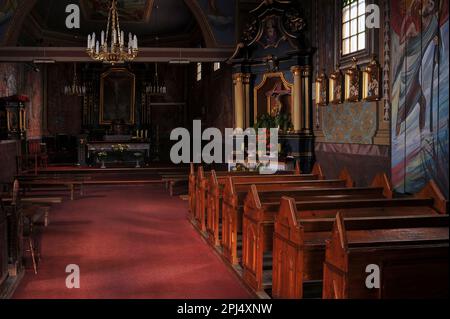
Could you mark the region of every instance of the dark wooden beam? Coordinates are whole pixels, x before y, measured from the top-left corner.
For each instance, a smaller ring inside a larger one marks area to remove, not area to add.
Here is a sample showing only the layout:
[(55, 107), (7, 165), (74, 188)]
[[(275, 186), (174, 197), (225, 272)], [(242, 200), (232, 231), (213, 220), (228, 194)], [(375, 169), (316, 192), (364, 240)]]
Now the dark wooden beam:
[[(95, 62), (87, 54), (85, 48), (73, 47), (0, 47), (0, 62), (32, 62), (37, 59), (53, 60), (56, 62)], [(234, 50), (229, 48), (219, 48), (215, 49), (205, 48), (140, 48), (139, 54), (134, 62), (168, 62), (174, 60), (187, 60), (191, 62), (219, 62), (227, 60), (233, 53)]]

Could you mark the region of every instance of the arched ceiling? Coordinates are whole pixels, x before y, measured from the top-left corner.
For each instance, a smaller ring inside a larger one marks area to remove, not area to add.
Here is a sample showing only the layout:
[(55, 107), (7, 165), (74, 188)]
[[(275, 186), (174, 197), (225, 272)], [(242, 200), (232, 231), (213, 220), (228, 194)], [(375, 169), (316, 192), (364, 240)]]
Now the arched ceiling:
[[(195, 47), (202, 44), (202, 33), (196, 19), (191, 10), (183, 0), (118, 0), (119, 17), (122, 30), (137, 34), (142, 46), (152, 47), (157, 46)], [(87, 34), (94, 31), (98, 34), (101, 30), (105, 29), (110, 0), (82, 0), (78, 1), (81, 11), (81, 22), (80, 29), (67, 29), (65, 25), (67, 14), (63, 14), (67, 5), (77, 2), (73, 0), (37, 0), (24, 24), (23, 29), (20, 34), (18, 40), (19, 45), (30, 46), (84, 46)]]

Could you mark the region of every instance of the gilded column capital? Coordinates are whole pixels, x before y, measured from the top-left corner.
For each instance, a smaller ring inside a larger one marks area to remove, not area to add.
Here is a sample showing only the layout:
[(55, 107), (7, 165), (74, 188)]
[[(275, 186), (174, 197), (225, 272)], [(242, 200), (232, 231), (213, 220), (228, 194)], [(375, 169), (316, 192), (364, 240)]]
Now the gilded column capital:
[(292, 73), (296, 76), (301, 75), (302, 67), (300, 66), (292, 66), (294, 67), (290, 67), (292, 68), (290, 69)]

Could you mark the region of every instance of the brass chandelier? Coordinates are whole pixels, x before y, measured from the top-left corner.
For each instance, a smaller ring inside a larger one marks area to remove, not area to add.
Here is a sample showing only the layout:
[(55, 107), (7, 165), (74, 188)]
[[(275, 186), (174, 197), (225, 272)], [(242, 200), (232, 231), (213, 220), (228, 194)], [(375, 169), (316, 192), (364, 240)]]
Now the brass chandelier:
[[(117, 8), (117, 0), (112, 0), (108, 15), (108, 19), (106, 32), (102, 30), (100, 40), (96, 39), (96, 35), (94, 31), (92, 35), (88, 35), (87, 46), (87, 54), (94, 60), (114, 65), (134, 60), (138, 54), (138, 43), (137, 36), (129, 33), (127, 45), (125, 47), (125, 33), (120, 28), (119, 18)], [(110, 36), (109, 42), (107, 41)]]
[(71, 84), (69, 84), (65, 85), (64, 90), (64, 94), (68, 96), (84, 96), (86, 93), (86, 87), (84, 84), (80, 84), (78, 80), (76, 67), (76, 63), (74, 63), (74, 69), (73, 80)]

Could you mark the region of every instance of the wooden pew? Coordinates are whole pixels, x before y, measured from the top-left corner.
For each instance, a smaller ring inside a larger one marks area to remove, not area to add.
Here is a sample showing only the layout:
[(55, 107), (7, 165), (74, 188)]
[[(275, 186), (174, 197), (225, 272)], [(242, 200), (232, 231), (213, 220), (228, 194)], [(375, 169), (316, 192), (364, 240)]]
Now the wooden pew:
[[(330, 299), (355, 299), (422, 298), (448, 298), (449, 260), (449, 223), (448, 216), (439, 216), (435, 218), (423, 218), (417, 222), (412, 219), (398, 223), (388, 219), (359, 223), (349, 220), (339, 213), (334, 224), (331, 237), (326, 243), (326, 249), (323, 273), (323, 298)], [(375, 265), (379, 267), (379, 288), (369, 289), (366, 284), (366, 278), (370, 275), (366, 271), (367, 265)]]
[[(212, 245), (216, 246), (220, 245), (219, 231), (221, 222), (223, 217), (222, 208), (224, 201), (231, 206), (238, 202), (238, 193), (245, 194), (249, 189), (252, 184), (265, 185), (269, 187), (275, 183), (280, 187), (283, 186), (287, 188), (294, 187), (307, 187), (310, 181), (314, 181), (314, 184), (320, 183), (325, 185), (327, 183), (340, 185), (341, 181), (335, 181), (336, 183), (328, 181), (320, 180), (318, 175), (307, 174), (297, 175), (288, 175), (270, 176), (264, 175), (241, 177), (230, 177), (221, 179), (221, 182), (219, 183), (214, 171), (211, 174), (210, 181), (207, 193), (206, 222), (206, 232), (209, 240)], [(233, 178), (231, 182), (232, 186), (228, 183), (229, 178)], [(227, 184), (229, 185), (227, 189)]]
[(273, 238), (273, 268), (272, 297), (277, 298), (303, 298), (303, 283), (321, 281), (323, 265), (325, 258), (325, 242), (330, 236), (335, 216), (339, 212), (346, 217), (370, 218), (378, 216), (390, 217), (409, 216), (417, 216), (445, 214), (447, 212), (436, 210), (436, 204), (439, 200), (439, 194), (430, 194), (425, 195), (419, 194), (415, 197), (406, 198), (382, 199), (335, 200), (323, 202), (300, 202), (296, 203), (294, 199), (283, 197), (280, 205), (279, 212), (275, 218), (275, 228)]
[[(324, 177), (321, 167), (317, 164), (315, 165), (311, 174), (300, 174), (300, 166), (297, 160), (295, 171), (290, 171), (280, 172), (276, 175), (260, 175), (240, 176), (236, 174), (225, 174), (218, 177), (216, 171), (212, 170), (209, 176), (208, 186), (206, 190), (206, 210), (204, 220), (206, 234), (211, 244), (218, 247), (220, 243), (219, 233), (220, 229), (219, 225), (222, 217), (222, 206), (224, 186), (225, 186), (228, 177), (239, 178), (235, 180), (236, 183), (251, 184), (252, 182), (263, 183), (275, 182), (279, 183), (281, 179), (288, 184), (290, 183), (294, 183), (300, 180), (322, 180)], [(289, 176), (288, 178), (283, 178), (278, 175)], [(292, 176), (297, 176), (297, 178), (293, 177)]]
[[(259, 175), (259, 172), (248, 172), (232, 171), (234, 172), (212, 170), (206, 173), (202, 166), (199, 166), (197, 170), (197, 176), (195, 173), (195, 168), (193, 163), (191, 163), (190, 167), (188, 187), (189, 191), (189, 219), (193, 221), (197, 220), (201, 225), (200, 217), (206, 208), (205, 202), (209, 201), (205, 192), (213, 190), (218, 193), (221, 193), (226, 176), (250, 176)], [(280, 171), (275, 174), (278, 175), (293, 175), (291, 174), (300, 175), (300, 164), (297, 160), (295, 166), (295, 171)], [(315, 164), (312, 174), (317, 174), (323, 177), (322, 170), (319, 164)], [(211, 178), (214, 171), (214, 177), (212, 180)]]
[[(270, 258), (265, 262), (264, 254), (272, 254), (272, 248), (274, 225), (275, 217), (280, 208), (280, 200), (282, 196), (288, 196), (300, 203), (303, 201), (325, 201), (330, 200), (377, 199), (384, 198), (384, 187), (346, 188), (296, 188), (285, 190), (276, 189), (276, 185), (272, 185), (272, 189), (268, 191), (263, 189), (258, 185), (252, 185), (250, 190), (245, 200), (242, 230), (242, 258), (243, 276), (244, 280), (251, 287), (257, 291), (261, 291), (264, 287), (263, 272), (263, 267), (272, 267)], [(271, 283), (266, 284), (271, 286)]]
[(45, 179), (41, 180), (35, 180), (23, 181), (20, 183), (23, 194), (25, 194), (27, 190), (39, 188), (45, 188), (47, 191), (49, 188), (62, 187), (66, 187), (69, 191), (71, 200), (74, 200), (74, 193), (76, 188), (78, 187), (81, 196), (83, 196), (83, 185), (87, 182), (80, 179)]
[[(238, 242), (242, 231), (242, 220), (245, 197), (250, 189), (251, 185), (255, 183), (255, 179), (247, 180), (233, 178), (230, 182), (228, 178), (223, 191), (221, 206), (222, 232), (222, 237), (220, 242), (222, 246), (224, 256), (231, 264), (235, 265), (239, 263), (239, 259), (237, 253)], [(316, 165), (313, 170), (313, 174), (307, 175), (300, 175), (304, 178), (298, 178), (293, 181), (288, 179), (281, 184), (279, 182), (273, 184), (274, 180), (269, 178), (270, 182), (263, 179), (257, 183), (266, 190), (269, 190), (278, 188), (280, 191), (289, 189), (294, 187), (301, 188), (323, 188), (353, 186), (353, 181), (343, 174), (340, 176), (347, 179), (329, 180), (325, 180), (321, 169), (320, 165)], [(215, 207), (213, 212), (219, 211), (217, 207), (217, 200), (209, 207)], [(239, 189), (235, 189), (235, 183), (238, 185)], [(217, 228), (213, 231), (217, 234)]]
[[(195, 224), (199, 225), (201, 231), (206, 235), (206, 212), (208, 200), (208, 194), (210, 189), (210, 185), (208, 181), (209, 177), (212, 173), (208, 172), (206, 175), (201, 165), (198, 170), (196, 181), (195, 200), (195, 209), (194, 220)], [(218, 172), (214, 171), (216, 174), (218, 183), (223, 184), (228, 176), (251, 177), (261, 177), (267, 179), (271, 177), (277, 176), (281, 176), (294, 175), (299, 176), (292, 171), (282, 171), (278, 172), (274, 175), (261, 175), (257, 172), (224, 172), (220, 171)]]

